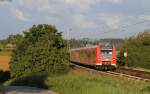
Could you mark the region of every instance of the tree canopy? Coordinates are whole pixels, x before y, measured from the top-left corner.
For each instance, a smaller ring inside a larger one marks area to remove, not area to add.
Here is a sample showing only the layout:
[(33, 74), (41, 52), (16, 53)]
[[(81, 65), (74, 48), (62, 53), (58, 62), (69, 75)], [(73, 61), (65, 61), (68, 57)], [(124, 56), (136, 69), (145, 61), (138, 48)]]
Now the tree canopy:
[[(127, 58), (126, 62), (127, 61), (127, 65), (130, 67), (140, 67), (150, 69), (150, 30), (145, 30), (145, 31), (140, 33), (125, 40), (125, 42), (124, 46), (123, 51), (126, 51), (128, 54)], [(122, 57), (122, 61), (124, 61), (125, 63), (125, 58)], [(125, 65), (124, 63), (123, 65)]]
[(11, 75), (13, 77), (17, 77), (24, 76), (32, 74), (41, 73), (50, 73), (65, 72), (68, 68), (68, 52), (67, 45), (66, 41), (62, 38), (62, 34), (55, 28), (55, 26), (44, 24), (40, 24), (38, 25), (33, 25), (28, 31), (24, 32), (24, 36), (21, 42), (16, 45), (16, 49), (14, 51), (12, 55), (12, 59), (10, 63)]
[(18, 43), (22, 41), (23, 36), (21, 34), (17, 34), (15, 35), (8, 35), (10, 36), (6, 39), (7, 43), (14, 45), (16, 45)]

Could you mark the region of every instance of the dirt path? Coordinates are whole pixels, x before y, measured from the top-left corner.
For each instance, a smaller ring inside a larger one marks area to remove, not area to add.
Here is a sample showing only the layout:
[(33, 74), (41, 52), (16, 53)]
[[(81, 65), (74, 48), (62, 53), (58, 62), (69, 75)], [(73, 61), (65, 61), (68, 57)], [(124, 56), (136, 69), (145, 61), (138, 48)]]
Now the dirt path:
[[(34, 87), (25, 87), (25, 86), (19, 86), (18, 88), (17, 86), (5, 87), (4, 86), (0, 86), (0, 89), (6, 92), (4, 94), (59, 94), (49, 90), (40, 89), (40, 88), (34, 88)], [(0, 92), (0, 94), (2, 93)], [(3, 93), (2, 94), (3, 94)]]

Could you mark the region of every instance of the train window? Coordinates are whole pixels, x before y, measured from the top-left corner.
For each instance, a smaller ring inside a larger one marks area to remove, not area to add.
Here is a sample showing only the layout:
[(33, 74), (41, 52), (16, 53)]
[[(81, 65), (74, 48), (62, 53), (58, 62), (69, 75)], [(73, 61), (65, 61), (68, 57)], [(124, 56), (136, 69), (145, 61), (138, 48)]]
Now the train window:
[(112, 54), (112, 50), (111, 52), (108, 53), (111, 54)]
[(112, 56), (112, 49), (103, 49), (105, 50), (101, 50), (102, 56), (102, 58), (111, 58)]

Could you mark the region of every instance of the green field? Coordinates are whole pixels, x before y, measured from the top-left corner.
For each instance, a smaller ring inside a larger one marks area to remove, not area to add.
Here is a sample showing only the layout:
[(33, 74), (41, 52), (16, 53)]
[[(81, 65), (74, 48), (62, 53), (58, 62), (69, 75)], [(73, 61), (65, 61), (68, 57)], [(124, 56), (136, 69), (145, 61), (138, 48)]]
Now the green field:
[(12, 52), (13, 51), (0, 51), (0, 56), (10, 56)]
[(132, 80), (130, 79), (117, 77), (99, 76), (92, 74), (88, 73), (76, 72), (70, 72), (69, 74), (65, 75), (50, 77), (46, 80), (46, 83), (50, 89), (55, 90), (55, 91), (60, 93), (61, 94), (150, 94), (150, 83), (143, 82), (139, 81)]

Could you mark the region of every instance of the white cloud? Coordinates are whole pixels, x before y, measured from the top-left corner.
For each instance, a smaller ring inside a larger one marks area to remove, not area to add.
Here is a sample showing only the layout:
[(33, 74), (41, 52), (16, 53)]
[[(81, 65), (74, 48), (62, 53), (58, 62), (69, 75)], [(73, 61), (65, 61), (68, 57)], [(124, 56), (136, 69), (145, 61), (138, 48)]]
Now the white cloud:
[(55, 0), (57, 1), (53, 0), (35, 0), (37, 1), (33, 0), (19, 0), (18, 3), (22, 6), (29, 8), (38, 10), (39, 11), (43, 11), (47, 10), (46, 11), (54, 9), (56, 9), (61, 6), (69, 6), (67, 5), (74, 6), (72, 7), (78, 9), (78, 11), (84, 11), (89, 9), (93, 6), (97, 4), (106, 3), (120, 3), (124, 0)]
[(73, 5), (77, 7), (75, 8), (79, 8), (83, 10), (90, 9), (92, 5), (104, 3), (121, 3), (124, 1), (122, 0), (64, 0), (64, 3), (71, 5)]
[(76, 26), (81, 29), (92, 29), (96, 28), (97, 24), (96, 26), (96, 23), (92, 22), (94, 21), (89, 20), (84, 16), (80, 14), (76, 15), (73, 17), (73, 18)]
[(149, 21), (150, 19), (150, 15), (143, 15), (138, 17), (140, 18), (138, 19), (147, 20)]
[(88, 9), (93, 5), (101, 2), (101, 0), (64, 0), (64, 3), (75, 6), (77, 8), (78, 8), (82, 10), (87, 10)]
[(64, 9), (65, 9), (64, 4), (61, 0), (56, 1), (54, 0), (35, 0), (37, 1), (33, 0), (19, 0), (19, 5), (22, 7), (26, 8), (28, 10), (34, 11), (36, 13), (37, 12), (38, 13), (42, 13), (40, 14), (44, 16), (47, 15), (51, 14), (50, 15), (52, 14), (53, 16), (53, 14), (58, 15), (56, 14), (61, 15), (62, 12), (66, 12), (64, 11), (60, 11)]
[(18, 19), (22, 21), (28, 21), (28, 19), (27, 19), (22, 11), (16, 8), (11, 8), (11, 11), (14, 16)]
[(111, 29), (119, 29), (121, 26), (121, 22), (122, 24), (123, 17), (122, 17), (118, 15), (112, 15), (108, 14), (110, 15), (106, 14), (100, 14), (100, 20), (102, 20), (107, 26), (108, 27)]
[(102, 0), (105, 1), (113, 3), (122, 3), (124, 1), (122, 0)]
[(19, 4), (24, 7), (26, 7), (30, 9), (34, 9), (39, 11), (48, 10), (50, 7), (50, 2), (49, 1), (51, 0), (35, 0), (37, 1), (33, 0), (19, 0)]
[(0, 6), (5, 6), (10, 4), (12, 2), (6, 1), (2, 1), (0, 0)]

